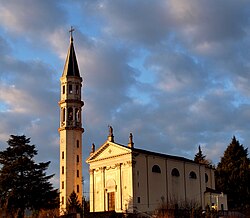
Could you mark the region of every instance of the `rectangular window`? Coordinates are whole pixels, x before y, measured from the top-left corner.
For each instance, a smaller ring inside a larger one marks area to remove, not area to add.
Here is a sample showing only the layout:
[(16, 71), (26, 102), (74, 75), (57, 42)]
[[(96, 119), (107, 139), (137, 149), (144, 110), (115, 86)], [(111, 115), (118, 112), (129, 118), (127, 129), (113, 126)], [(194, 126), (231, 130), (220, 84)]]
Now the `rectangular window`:
[(62, 166), (62, 174), (64, 174), (64, 166)]
[(79, 170), (77, 170), (77, 176), (79, 179)]
[(79, 185), (77, 185), (77, 193), (79, 193)]
[(140, 203), (140, 197), (137, 197), (137, 202)]
[(72, 94), (73, 92), (73, 88), (71, 84), (69, 84), (69, 93)]
[(62, 181), (62, 189), (64, 189), (64, 181)]
[(63, 85), (63, 94), (65, 94), (65, 85)]
[(79, 148), (79, 140), (77, 140), (77, 148)]
[(79, 163), (79, 155), (77, 155), (77, 163)]
[(64, 159), (64, 150), (62, 153), (62, 159)]
[(64, 197), (62, 197), (62, 206), (64, 203)]
[(79, 87), (80, 86), (76, 85), (76, 94), (79, 94)]

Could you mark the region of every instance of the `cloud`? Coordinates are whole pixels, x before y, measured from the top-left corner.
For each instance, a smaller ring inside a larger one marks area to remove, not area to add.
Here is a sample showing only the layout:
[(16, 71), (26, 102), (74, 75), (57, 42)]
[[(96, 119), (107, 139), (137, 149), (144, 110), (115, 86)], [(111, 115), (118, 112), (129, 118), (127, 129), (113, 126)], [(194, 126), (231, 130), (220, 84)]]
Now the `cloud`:
[(52, 1), (46, 0), (42, 1), (36, 0), (22, 0), (18, 1), (10, 0), (2, 0), (0, 8), (0, 18), (2, 26), (8, 31), (20, 34), (27, 34), (33, 36), (36, 34), (40, 34), (45, 32), (47, 33), (53, 30), (64, 23), (65, 19), (64, 12), (60, 6), (56, 1)]

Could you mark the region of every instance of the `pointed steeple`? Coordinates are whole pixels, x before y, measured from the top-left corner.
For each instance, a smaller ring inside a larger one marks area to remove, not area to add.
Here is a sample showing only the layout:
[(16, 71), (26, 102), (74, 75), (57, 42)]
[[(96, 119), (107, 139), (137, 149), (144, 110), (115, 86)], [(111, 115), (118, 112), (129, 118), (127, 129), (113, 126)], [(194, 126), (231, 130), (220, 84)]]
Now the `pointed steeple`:
[(80, 77), (79, 69), (78, 67), (77, 60), (74, 48), (72, 32), (74, 31), (71, 26), (70, 34), (71, 32), (70, 39), (70, 44), (67, 55), (66, 61), (64, 66), (64, 70), (62, 76), (62, 77), (69, 76), (73, 76)]

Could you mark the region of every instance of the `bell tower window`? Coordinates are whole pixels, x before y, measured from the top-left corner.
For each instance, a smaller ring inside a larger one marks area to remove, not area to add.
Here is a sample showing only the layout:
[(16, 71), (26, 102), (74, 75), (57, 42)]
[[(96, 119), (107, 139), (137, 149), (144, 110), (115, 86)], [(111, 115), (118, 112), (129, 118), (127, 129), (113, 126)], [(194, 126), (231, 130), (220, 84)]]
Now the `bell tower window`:
[(76, 94), (79, 94), (79, 87), (80, 86), (76, 85)]
[(69, 93), (72, 94), (73, 92), (73, 88), (72, 84), (69, 84)]
[(63, 86), (62, 89), (63, 87), (62, 93), (65, 94), (65, 85), (63, 85)]
[(65, 108), (63, 108), (62, 111), (62, 122), (66, 121), (65, 120)]
[(80, 111), (77, 107), (75, 110), (75, 118), (77, 122), (80, 122)]
[(73, 108), (69, 107), (71, 108), (68, 108), (68, 120), (71, 121), (73, 120)]

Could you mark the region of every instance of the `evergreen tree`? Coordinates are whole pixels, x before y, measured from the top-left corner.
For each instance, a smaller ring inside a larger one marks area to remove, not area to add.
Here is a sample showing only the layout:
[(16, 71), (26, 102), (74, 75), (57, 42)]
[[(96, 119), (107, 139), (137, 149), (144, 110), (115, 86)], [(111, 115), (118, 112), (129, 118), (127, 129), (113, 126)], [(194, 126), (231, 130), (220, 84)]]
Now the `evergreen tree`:
[(228, 146), (224, 153), (224, 157), (221, 157), (221, 161), (219, 162), (217, 167), (215, 177), (216, 175), (216, 183), (217, 189), (227, 194), (228, 198), (228, 205), (230, 209), (237, 208), (241, 208), (245, 207), (250, 206), (250, 160), (248, 157), (248, 153), (247, 148), (245, 149), (234, 136), (231, 142)]
[(51, 209), (59, 206), (58, 192), (57, 189), (53, 189), (52, 184), (48, 181), (54, 176), (52, 175), (47, 176), (45, 172), (51, 162), (43, 162), (36, 164), (33, 158), (37, 154), (37, 150), (35, 149), (35, 145), (30, 145), (30, 138), (26, 138), (24, 135), (20, 136), (11, 135), (7, 143), (10, 146), (5, 150), (0, 152), (0, 162), (1, 166), (0, 175), (0, 196), (2, 208), (5, 208), (8, 213), (12, 215), (18, 214), (18, 217), (24, 217), (25, 209), (36, 211), (43, 209)]
[(207, 160), (205, 155), (203, 155), (200, 145), (198, 147), (198, 151), (195, 156), (194, 159), (195, 162), (198, 163), (202, 164), (211, 165), (211, 162), (208, 160)]
[(67, 211), (69, 214), (72, 213), (78, 213), (82, 214), (83, 213), (82, 204), (79, 202), (77, 194), (76, 194), (74, 190), (70, 195), (68, 199), (67, 206)]
[(206, 156), (204, 155), (203, 155), (200, 145), (198, 147), (198, 151), (194, 158), (194, 161), (198, 163), (200, 163), (204, 161)]

